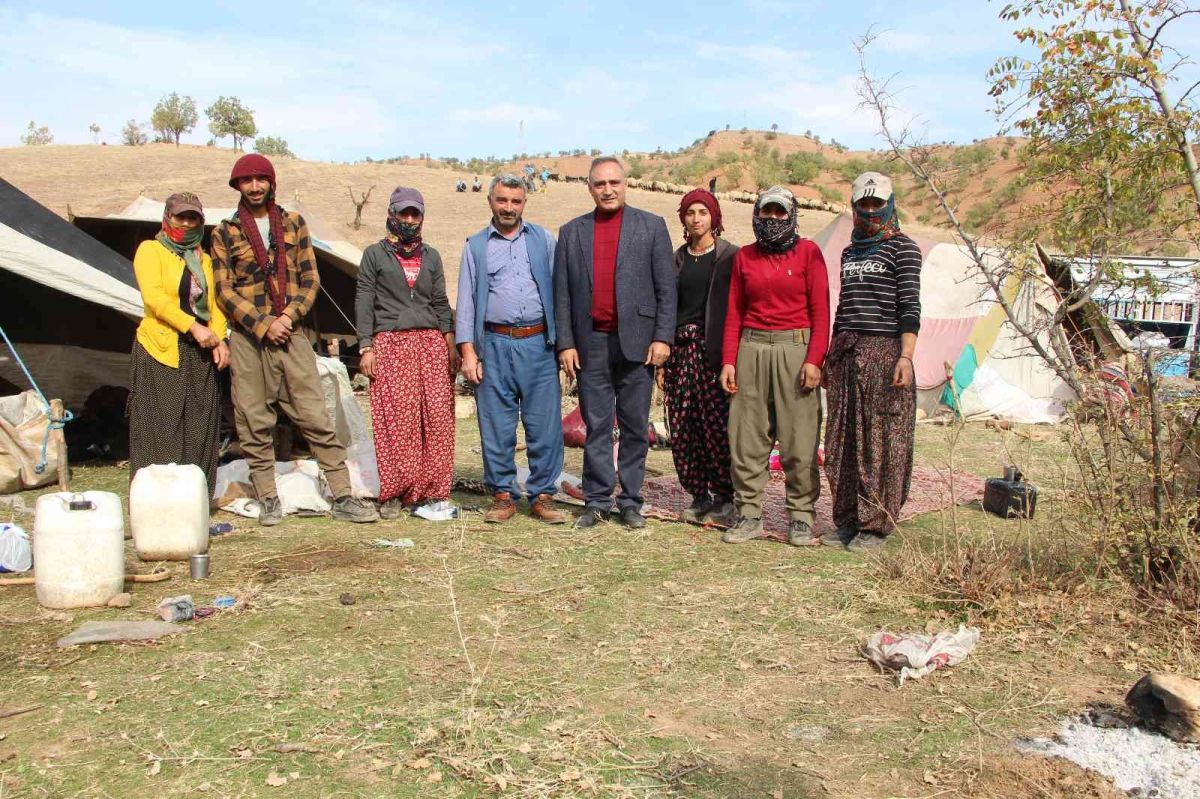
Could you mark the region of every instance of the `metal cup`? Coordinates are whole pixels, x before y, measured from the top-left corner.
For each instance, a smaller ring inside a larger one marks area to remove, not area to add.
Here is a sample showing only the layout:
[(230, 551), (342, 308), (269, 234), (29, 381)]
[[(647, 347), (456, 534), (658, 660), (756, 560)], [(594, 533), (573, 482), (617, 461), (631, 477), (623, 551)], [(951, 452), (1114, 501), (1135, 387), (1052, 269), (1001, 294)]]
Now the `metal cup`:
[(1010, 482), (1015, 482), (1019, 480), (1020, 476), (1020, 470), (1015, 466), (1007, 466), (1004, 470), (1004, 480)]
[(210, 571), (210, 559), (208, 553), (191, 555), (189, 559), (189, 570), (191, 579), (196, 580), (208, 579)]

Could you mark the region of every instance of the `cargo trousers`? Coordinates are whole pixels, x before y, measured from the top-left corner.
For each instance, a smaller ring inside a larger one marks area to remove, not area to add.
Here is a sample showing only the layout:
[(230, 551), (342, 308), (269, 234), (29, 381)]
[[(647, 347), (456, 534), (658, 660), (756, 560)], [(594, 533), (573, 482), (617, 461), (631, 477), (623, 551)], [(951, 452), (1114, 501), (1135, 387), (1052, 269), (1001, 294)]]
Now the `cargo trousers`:
[(769, 477), (769, 460), (774, 443), (778, 440), (786, 488), (786, 508), (791, 521), (815, 522), (815, 505), (820, 493), (820, 474), (817, 459), (821, 414), (819, 389), (803, 391), (800, 387), (810, 334), (810, 329), (778, 331), (743, 329), (736, 364), (737, 391), (732, 397), (729, 421), (732, 478), (735, 503), (740, 514), (748, 518), (761, 519), (764, 490)]
[(259, 499), (276, 496), (274, 434), (277, 421), (277, 406), (288, 416), (304, 437), (323, 472), (333, 496), (338, 498), (352, 494), (347, 464), (347, 450), (338, 440), (323, 397), (315, 356), (304, 330), (297, 327), (287, 345), (279, 346), (260, 341), (236, 328), (230, 335), (232, 391), (236, 427), (241, 447), (250, 469), (252, 483)]

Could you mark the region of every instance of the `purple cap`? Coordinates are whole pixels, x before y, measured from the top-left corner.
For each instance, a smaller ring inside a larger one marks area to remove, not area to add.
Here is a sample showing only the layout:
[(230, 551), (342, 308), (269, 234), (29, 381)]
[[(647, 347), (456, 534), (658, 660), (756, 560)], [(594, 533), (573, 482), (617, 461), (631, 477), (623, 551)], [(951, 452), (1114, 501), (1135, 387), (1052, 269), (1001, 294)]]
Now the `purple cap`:
[(392, 192), (389, 201), (389, 208), (394, 208), (399, 211), (410, 207), (414, 207), (423, 215), (425, 210), (423, 196), (416, 188), (398, 187)]

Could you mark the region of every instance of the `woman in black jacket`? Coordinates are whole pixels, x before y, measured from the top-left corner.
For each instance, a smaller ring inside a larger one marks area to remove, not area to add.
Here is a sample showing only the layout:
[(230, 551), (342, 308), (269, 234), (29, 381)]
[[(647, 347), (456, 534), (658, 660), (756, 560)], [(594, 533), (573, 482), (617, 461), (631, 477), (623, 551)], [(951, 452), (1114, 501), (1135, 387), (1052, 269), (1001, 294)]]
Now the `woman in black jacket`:
[(388, 207), (387, 236), (365, 250), (357, 278), (356, 325), (360, 346), (360, 371), (371, 379), (370, 396), (376, 455), (380, 479), (381, 518), (396, 519), (404, 507), (448, 500), (450, 491), (455, 437), (452, 379), (459, 366), (441, 258), (437, 251), (421, 240), (425, 204), (418, 190), (400, 187), (393, 192)]
[(675, 338), (670, 357), (659, 372), (659, 384), (665, 395), (673, 458), (680, 483), (693, 499), (683, 515), (685, 522), (730, 525), (737, 515), (733, 506), (728, 431), (729, 400), (718, 381), (722, 363), (722, 338), (727, 308), (731, 269), (738, 247), (721, 238), (721, 208), (715, 195), (703, 189), (695, 189), (684, 196), (678, 209), (687, 242), (676, 251), (674, 260), (677, 277), (677, 314)]

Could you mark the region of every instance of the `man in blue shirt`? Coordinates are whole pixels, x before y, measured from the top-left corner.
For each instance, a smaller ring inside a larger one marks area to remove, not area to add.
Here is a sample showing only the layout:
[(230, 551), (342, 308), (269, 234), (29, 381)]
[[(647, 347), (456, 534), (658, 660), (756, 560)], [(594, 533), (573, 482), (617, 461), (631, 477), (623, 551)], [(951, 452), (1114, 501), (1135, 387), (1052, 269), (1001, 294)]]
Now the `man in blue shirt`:
[(520, 417), (525, 429), (530, 473), (525, 485), (532, 517), (551, 524), (565, 523), (567, 515), (553, 506), (563, 462), (563, 442), (553, 297), (554, 240), (549, 231), (521, 220), (526, 200), (525, 182), (514, 174), (501, 174), (492, 179), (487, 196), (493, 215), (490, 225), (467, 239), (460, 263), (456, 328), (464, 376), (477, 386), (476, 399), (482, 445), (484, 480), (493, 497), (484, 521), (498, 524), (514, 516), (519, 495), (515, 459), (517, 422)]

